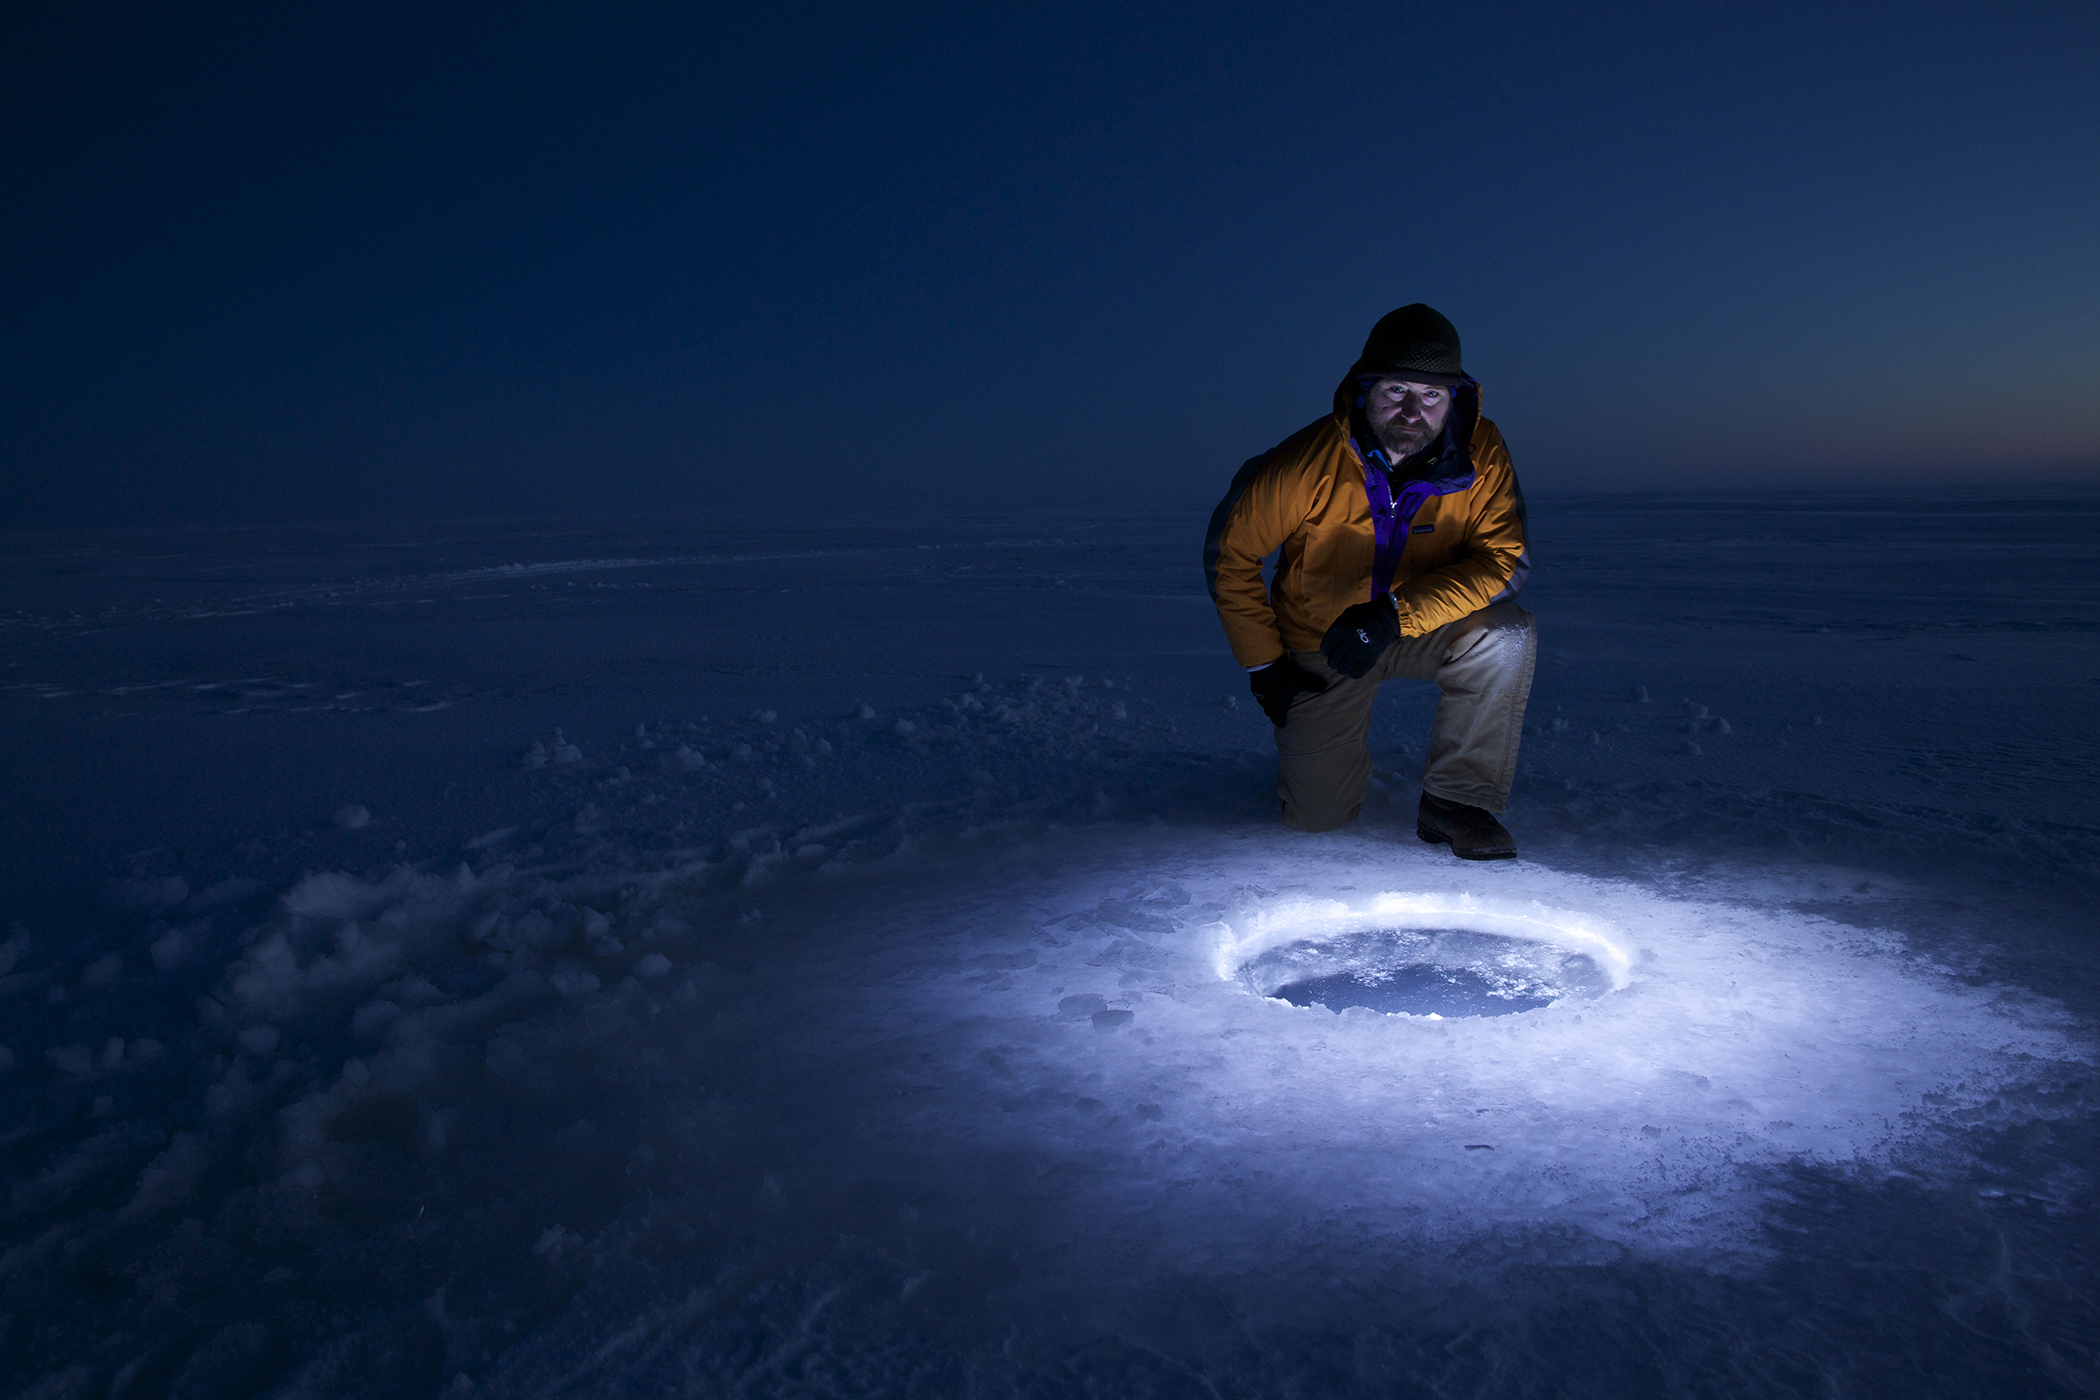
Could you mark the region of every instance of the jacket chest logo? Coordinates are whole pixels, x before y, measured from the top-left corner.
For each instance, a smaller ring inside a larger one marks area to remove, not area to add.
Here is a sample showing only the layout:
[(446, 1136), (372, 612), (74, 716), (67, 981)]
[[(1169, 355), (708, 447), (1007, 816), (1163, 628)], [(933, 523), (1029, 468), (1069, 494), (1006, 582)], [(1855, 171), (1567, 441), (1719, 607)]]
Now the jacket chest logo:
[(1416, 535), (1425, 534), (1433, 532), (1435, 528), (1434, 524), (1418, 524), (1411, 527), (1411, 533)]

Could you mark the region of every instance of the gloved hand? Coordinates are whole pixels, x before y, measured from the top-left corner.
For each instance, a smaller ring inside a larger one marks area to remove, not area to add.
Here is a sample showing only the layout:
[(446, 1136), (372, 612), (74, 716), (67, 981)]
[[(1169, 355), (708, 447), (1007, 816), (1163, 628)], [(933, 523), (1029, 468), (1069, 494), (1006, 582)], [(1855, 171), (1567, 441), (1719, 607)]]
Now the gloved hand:
[(1323, 638), (1320, 649), (1331, 666), (1352, 679), (1367, 675), (1382, 654), (1401, 635), (1397, 603), (1390, 593), (1367, 602), (1353, 605), (1342, 612)]
[(1280, 660), (1250, 674), (1250, 686), (1258, 702), (1273, 724), (1280, 727), (1284, 724), (1288, 709), (1297, 695), (1310, 692), (1316, 694), (1327, 689), (1327, 682), (1298, 663), (1287, 652)]

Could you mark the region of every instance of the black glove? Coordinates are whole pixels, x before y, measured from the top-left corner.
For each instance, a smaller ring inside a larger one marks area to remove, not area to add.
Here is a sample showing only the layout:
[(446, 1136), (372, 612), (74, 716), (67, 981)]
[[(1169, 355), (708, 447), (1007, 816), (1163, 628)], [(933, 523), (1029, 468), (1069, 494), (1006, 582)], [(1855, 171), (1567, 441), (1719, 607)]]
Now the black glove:
[(1250, 687), (1258, 702), (1275, 726), (1282, 726), (1292, 702), (1301, 693), (1322, 693), (1327, 687), (1327, 682), (1302, 666), (1287, 652), (1280, 660), (1250, 674)]
[(1396, 600), (1388, 594), (1367, 602), (1353, 605), (1342, 612), (1323, 638), (1321, 648), (1323, 655), (1336, 670), (1353, 679), (1367, 675), (1382, 654), (1401, 634)]

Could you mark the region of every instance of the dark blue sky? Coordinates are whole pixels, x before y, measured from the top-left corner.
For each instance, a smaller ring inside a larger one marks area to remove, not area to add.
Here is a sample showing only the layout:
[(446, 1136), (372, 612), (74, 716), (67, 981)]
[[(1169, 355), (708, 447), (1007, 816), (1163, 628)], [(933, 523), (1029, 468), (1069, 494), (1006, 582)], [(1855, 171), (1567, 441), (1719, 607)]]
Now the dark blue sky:
[(1531, 491), (2100, 474), (2100, 12), (2092, 6), (1434, 6), (590, 7), (106, 7), (16, 6), (5, 45), (9, 201), (3, 521), (542, 512), (1054, 498), (1211, 503), (1239, 463), (1318, 415), (1374, 318), (1418, 298), (1451, 315)]

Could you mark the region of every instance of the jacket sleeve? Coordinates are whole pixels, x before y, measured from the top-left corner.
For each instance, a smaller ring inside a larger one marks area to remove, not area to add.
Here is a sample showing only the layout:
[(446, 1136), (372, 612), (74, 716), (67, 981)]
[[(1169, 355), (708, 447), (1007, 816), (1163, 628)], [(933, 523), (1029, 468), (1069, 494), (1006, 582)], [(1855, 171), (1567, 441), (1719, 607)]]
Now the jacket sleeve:
[(1236, 661), (1249, 668), (1280, 660), (1286, 650), (1262, 575), (1262, 560), (1284, 543), (1311, 512), (1303, 493), (1303, 454), (1290, 452), (1290, 443), (1245, 462), (1212, 516), (1203, 553), (1207, 584)]
[(1462, 519), (1464, 545), (1459, 556), (1451, 562), (1419, 575), (1396, 587), (1403, 636), (1421, 636), (1493, 603), (1517, 596), (1530, 573), (1526, 508), (1507, 449), (1498, 429), (1483, 419), (1473, 453), (1477, 484), (1467, 493), (1473, 503), (1470, 515)]

